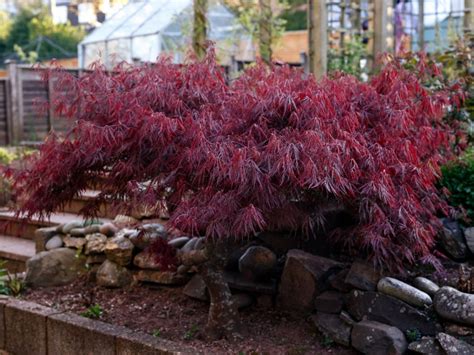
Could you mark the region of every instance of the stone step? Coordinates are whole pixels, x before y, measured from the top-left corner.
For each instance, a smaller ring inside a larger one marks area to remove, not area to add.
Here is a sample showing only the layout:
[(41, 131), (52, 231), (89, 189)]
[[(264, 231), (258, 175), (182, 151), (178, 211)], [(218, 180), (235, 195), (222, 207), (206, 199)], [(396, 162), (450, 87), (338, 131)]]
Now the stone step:
[[(68, 213), (76, 214), (80, 214), (82, 209), (99, 195), (100, 191), (94, 190), (87, 190), (80, 194), (75, 197), (68, 203), (64, 207), (61, 212)], [(99, 217), (108, 218), (114, 218), (118, 213), (112, 207), (109, 203), (104, 203), (100, 208), (98, 213)]]
[(14, 273), (23, 272), (25, 269), (25, 264), (26, 260), (35, 255), (35, 245), (34, 241), (5, 235), (0, 235), (0, 259), (8, 262), (5, 265), (9, 272)]
[[(0, 227), (2, 233), (10, 236), (33, 240), (35, 236), (36, 229), (70, 222), (75, 221), (81, 221), (85, 218), (76, 214), (59, 212), (51, 214), (49, 219), (42, 220), (38, 216), (28, 219), (21, 218), (16, 216), (14, 211), (6, 210), (8, 211), (0, 211)], [(100, 221), (107, 222), (111, 219), (104, 218), (100, 218)]]

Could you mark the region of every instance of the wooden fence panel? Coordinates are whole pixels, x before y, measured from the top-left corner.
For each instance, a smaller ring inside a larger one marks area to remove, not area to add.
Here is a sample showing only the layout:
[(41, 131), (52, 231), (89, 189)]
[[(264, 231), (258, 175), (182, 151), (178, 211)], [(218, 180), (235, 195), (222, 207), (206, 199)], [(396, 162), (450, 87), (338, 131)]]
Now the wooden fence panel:
[(0, 145), (4, 145), (8, 144), (8, 127), (7, 123), (8, 119), (7, 117), (8, 111), (8, 106), (7, 108), (8, 102), (7, 94), (8, 86), (8, 81), (4, 79), (0, 79)]

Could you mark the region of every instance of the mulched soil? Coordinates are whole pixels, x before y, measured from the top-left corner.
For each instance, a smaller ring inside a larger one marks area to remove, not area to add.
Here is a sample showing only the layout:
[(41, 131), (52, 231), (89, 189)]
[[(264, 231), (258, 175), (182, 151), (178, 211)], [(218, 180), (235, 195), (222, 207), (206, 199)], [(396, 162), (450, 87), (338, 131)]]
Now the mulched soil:
[(202, 339), (201, 333), (206, 323), (208, 308), (206, 303), (191, 299), (182, 294), (182, 288), (161, 287), (144, 285), (136, 285), (126, 289), (108, 289), (100, 288), (85, 279), (66, 286), (32, 290), (27, 290), (21, 298), (60, 310), (81, 314), (91, 305), (99, 304), (103, 310), (100, 320), (109, 323), (125, 326), (131, 329), (157, 335), (161, 338), (170, 340), (193, 347), (207, 354), (349, 354), (356, 354), (352, 350), (333, 344), (316, 331), (309, 319), (296, 318), (284, 313), (276, 311), (273, 307), (256, 304), (240, 312), (243, 327), (244, 340), (234, 343), (223, 340), (208, 343)]

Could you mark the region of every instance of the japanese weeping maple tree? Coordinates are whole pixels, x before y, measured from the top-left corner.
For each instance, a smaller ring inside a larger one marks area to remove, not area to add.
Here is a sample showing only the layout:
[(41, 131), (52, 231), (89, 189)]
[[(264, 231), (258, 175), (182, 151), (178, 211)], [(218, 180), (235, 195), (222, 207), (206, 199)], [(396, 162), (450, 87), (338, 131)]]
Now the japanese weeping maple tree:
[(53, 103), (56, 111), (75, 120), (71, 131), (63, 137), (51, 134), (28, 169), (17, 174), (17, 190), (24, 196), (20, 213), (43, 215), (53, 211), (100, 178), (106, 188), (96, 203), (106, 199), (125, 200), (132, 204), (155, 206), (165, 195), (170, 212), (170, 224), (189, 234), (207, 236), (206, 249), (181, 256), (183, 264), (196, 264), (212, 295), (207, 329), (215, 336), (233, 336), (238, 324), (230, 293), (221, 273), (222, 261), (235, 238), (247, 237), (264, 230), (289, 230), (309, 234), (324, 222), (324, 212), (329, 204), (341, 205), (357, 222), (350, 232), (336, 234), (333, 240), (352, 250), (362, 252), (379, 265), (397, 268), (417, 262), (437, 262), (432, 253), (437, 222), (436, 214), (445, 207), (434, 186), (442, 159), (440, 152), (449, 142), (441, 121), (447, 97), (440, 92), (433, 94), (424, 89), (415, 75), (395, 65), (388, 65), (368, 83), (360, 82), (350, 75), (319, 81), (287, 67), (269, 67), (258, 65), (245, 71), (240, 78), (228, 84), (211, 50), (203, 61), (190, 60), (186, 65), (178, 66), (163, 58), (154, 64), (137, 67), (119, 66), (109, 74), (99, 65), (90, 73), (78, 78), (60, 72), (52, 72), (65, 95), (57, 96)]

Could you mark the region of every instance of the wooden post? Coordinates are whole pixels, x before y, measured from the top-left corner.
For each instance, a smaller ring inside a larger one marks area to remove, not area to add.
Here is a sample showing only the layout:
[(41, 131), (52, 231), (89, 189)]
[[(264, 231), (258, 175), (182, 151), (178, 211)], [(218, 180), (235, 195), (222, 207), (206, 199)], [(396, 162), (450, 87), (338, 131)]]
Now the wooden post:
[(259, 0), (259, 9), (260, 13), (259, 20), (259, 51), (261, 59), (267, 64), (271, 64), (272, 58), (272, 7), (271, 0)]
[(474, 0), (464, 0), (464, 11), (465, 9), (464, 18), (463, 24), (464, 26), (464, 35), (466, 39), (467, 39), (474, 34)]
[(418, 50), (424, 50), (424, 0), (418, 0), (418, 7), (419, 5), (418, 12), (418, 26), (417, 31), (418, 29)]
[(9, 144), (18, 144), (22, 139), (23, 130), (22, 103), (22, 88), (20, 74), (20, 69), (15, 61), (6, 61), (9, 84), (9, 88), (8, 107), (9, 107), (8, 112), (8, 138)]
[(194, 0), (194, 12), (193, 35), (193, 48), (196, 55), (200, 59), (204, 59), (206, 52), (207, 26), (207, 21), (206, 17), (208, 5), (208, 0)]
[(309, 43), (309, 69), (318, 79), (325, 75), (327, 71), (327, 15), (326, 0), (308, 0), (308, 27), (309, 33), (308, 37)]
[(48, 132), (50, 132), (55, 129), (54, 128), (54, 107), (53, 103), (54, 97), (54, 82), (53, 84), (54, 77), (50, 72), (48, 76), (47, 89), (48, 111), (47, 123), (48, 125)]
[(374, 28), (373, 30), (374, 34), (373, 45), (373, 63), (377, 63), (377, 56), (387, 50), (387, 45), (386, 41), (387, 37), (387, 12), (388, 0), (374, 0), (374, 15), (373, 23)]

